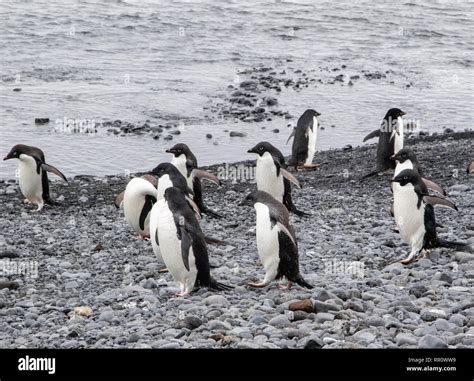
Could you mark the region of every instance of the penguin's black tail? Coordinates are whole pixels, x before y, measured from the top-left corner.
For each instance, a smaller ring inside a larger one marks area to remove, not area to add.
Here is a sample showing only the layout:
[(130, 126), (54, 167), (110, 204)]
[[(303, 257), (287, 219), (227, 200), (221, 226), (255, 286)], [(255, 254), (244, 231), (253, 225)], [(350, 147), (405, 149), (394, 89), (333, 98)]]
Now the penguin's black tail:
[(214, 211), (206, 207), (205, 207), (200, 211), (203, 213), (212, 217), (220, 219), (223, 216)]
[(222, 245), (227, 245), (227, 242), (223, 240), (219, 240), (219, 239), (207, 236), (205, 236), (205, 241), (207, 244)]
[(310, 216), (310, 213), (308, 213), (301, 211), (298, 209), (296, 207), (293, 203), (290, 208), (290, 211), (298, 216), (303, 217)]
[(209, 288), (218, 291), (228, 291), (233, 289), (234, 287), (219, 282), (211, 278)]
[(467, 251), (472, 253), (473, 252), (473, 248), (468, 244), (463, 242), (450, 241), (442, 239), (438, 239), (438, 247), (441, 247), (453, 249), (460, 251)]
[(365, 179), (373, 176), (378, 174), (379, 173), (383, 171), (383, 169), (377, 169), (361, 177), (361, 179)]
[(313, 286), (305, 281), (301, 275), (302, 274), (298, 274), (295, 280), (295, 284), (296, 283), (301, 286), (308, 289), (312, 289), (313, 287)]

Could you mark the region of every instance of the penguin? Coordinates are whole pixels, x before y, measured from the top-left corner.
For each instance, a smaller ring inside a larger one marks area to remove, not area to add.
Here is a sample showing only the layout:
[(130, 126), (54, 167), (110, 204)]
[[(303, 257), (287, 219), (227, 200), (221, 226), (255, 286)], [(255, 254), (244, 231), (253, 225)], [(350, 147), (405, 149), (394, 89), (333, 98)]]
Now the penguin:
[(426, 186), (418, 173), (412, 169), (405, 169), (390, 181), (399, 185), (393, 187), (394, 197), (394, 216), (403, 242), (411, 246), (411, 251), (409, 255), (401, 261), (404, 264), (408, 264), (418, 255), (427, 250), (438, 247), (444, 247), (459, 250), (472, 250), (469, 245), (459, 242), (448, 241), (438, 238), (436, 230), (436, 224), (433, 205), (439, 204), (457, 210), (457, 207), (450, 201), (441, 197), (430, 195)]
[(299, 271), (298, 247), (295, 233), (293, 228), (289, 222), (289, 214), (285, 206), (266, 192), (262, 191), (254, 191), (245, 197), (240, 205), (254, 207), (256, 211), (256, 237), (258, 254), (266, 272), (264, 280), (259, 283), (249, 283), (249, 286), (258, 288), (268, 286), (272, 281), (284, 278), (289, 282), (287, 286), (289, 288), (292, 282), (296, 283), (303, 287), (310, 289), (312, 286), (304, 280)]
[(320, 113), (312, 109), (307, 109), (298, 120), (296, 128), (289, 137), (287, 143), (294, 136), (292, 147), (292, 155), (289, 161), (289, 166), (294, 166), (296, 170), (304, 170), (319, 168), (319, 164), (313, 164), (312, 162), (316, 150), (317, 132), (319, 125), (318, 117)]
[(57, 204), (50, 198), (49, 187), (49, 182), (47, 172), (52, 172), (62, 179), (67, 182), (67, 180), (63, 173), (51, 165), (45, 162), (45, 156), (42, 150), (33, 146), (19, 144), (14, 146), (8, 154), (3, 160), (15, 159), (19, 159), (19, 184), (21, 192), (25, 198), (24, 202), (37, 205), (36, 213), (42, 210), (45, 203), (51, 205)]
[(364, 176), (361, 178), (367, 178), (387, 170), (395, 168), (395, 162), (391, 157), (403, 148), (404, 134), (404, 128), (402, 116), (407, 114), (398, 108), (390, 108), (387, 112), (382, 122), (380, 129), (371, 133), (364, 138), (364, 142), (374, 137), (378, 136), (379, 138), (377, 147), (376, 168), (375, 170)]
[(472, 160), (469, 164), (466, 169), (466, 173), (469, 174), (473, 173), (474, 171), (474, 160)]
[(156, 179), (148, 175), (145, 177), (137, 177), (130, 180), (123, 194), (123, 206), (125, 219), (142, 240), (150, 237), (150, 227), (149, 229), (150, 212), (157, 199), (157, 183)]
[(222, 216), (205, 206), (203, 201), (201, 179), (202, 178), (209, 180), (219, 186), (221, 185), (220, 180), (214, 175), (206, 171), (199, 170), (197, 160), (195, 156), (187, 145), (182, 143), (180, 143), (165, 151), (174, 155), (171, 162), (181, 173), (185, 177), (189, 187), (194, 191), (194, 200), (201, 212), (216, 218), (222, 218)]
[(287, 166), (285, 162), (283, 154), (275, 147), (271, 144), (267, 142), (260, 142), (246, 152), (257, 154), (256, 175), (257, 189), (268, 193), (278, 201), (284, 204), (289, 211), (294, 213), (299, 216), (304, 216), (310, 214), (298, 210), (293, 203), (291, 193), (291, 183), (295, 184), (297, 187), (301, 189), (300, 183), (291, 173), (286, 170)]
[(423, 177), (423, 173), (414, 151), (408, 148), (403, 148), (390, 158), (395, 161), (396, 165), (394, 173), (394, 177), (398, 175), (402, 171), (405, 169), (412, 169), (416, 171), (420, 175), (423, 182), (424, 182), (428, 189), (439, 193), (446, 196), (446, 191), (440, 186), (434, 182)]
[(181, 189), (174, 187), (168, 187), (164, 192), (163, 198), (156, 203), (157, 211), (157, 234), (160, 245), (161, 255), (166, 266), (175, 279), (180, 285), (180, 291), (176, 296), (184, 296), (189, 294), (195, 286), (204, 287), (219, 291), (230, 290), (232, 287), (218, 282), (211, 277), (208, 253), (204, 235), (193, 211), (186, 200), (186, 195)]

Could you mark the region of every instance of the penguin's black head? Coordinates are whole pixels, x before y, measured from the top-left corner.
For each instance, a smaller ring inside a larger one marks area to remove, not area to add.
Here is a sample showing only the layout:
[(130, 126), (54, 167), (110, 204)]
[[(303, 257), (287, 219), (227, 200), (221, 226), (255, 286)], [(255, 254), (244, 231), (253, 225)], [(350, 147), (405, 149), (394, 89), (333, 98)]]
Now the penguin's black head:
[(388, 110), (384, 118), (384, 119), (388, 119), (391, 118), (392, 120), (396, 120), (397, 118), (407, 114), (398, 108), (392, 108)]
[(393, 179), (392, 178), (391, 182), (396, 182), (400, 184), (402, 186), (409, 184), (415, 185), (421, 181), (419, 174), (415, 171), (411, 169), (406, 169), (401, 172)]
[(3, 160), (16, 159), (14, 158), (19, 159), (21, 154), (25, 153), (25, 148), (26, 150), (27, 146), (20, 144), (16, 145), (10, 150), (10, 151), (7, 156), (5, 156)]
[(173, 164), (169, 163), (161, 163), (151, 171), (151, 175), (152, 174), (160, 178), (161, 177), (166, 174), (170, 174), (175, 172), (176, 167)]
[(187, 157), (190, 152), (191, 152), (189, 148), (186, 144), (182, 143), (178, 143), (171, 148), (165, 151), (168, 153), (169, 153), (173, 154), (176, 157), (178, 157), (183, 154), (185, 154)]
[(252, 148), (247, 151), (249, 153), (253, 153), (257, 154), (261, 157), (264, 153), (268, 152), (273, 155), (277, 150), (273, 145), (267, 142), (260, 142)]
[(304, 112), (304, 116), (305, 114), (312, 117), (316, 117), (321, 115), (320, 113), (313, 109), (308, 109)]
[(395, 160), (399, 162), (399, 163), (403, 163), (408, 160), (412, 161), (414, 163), (417, 161), (415, 153), (410, 149), (408, 148), (404, 148), (400, 150), (390, 158), (393, 160)]

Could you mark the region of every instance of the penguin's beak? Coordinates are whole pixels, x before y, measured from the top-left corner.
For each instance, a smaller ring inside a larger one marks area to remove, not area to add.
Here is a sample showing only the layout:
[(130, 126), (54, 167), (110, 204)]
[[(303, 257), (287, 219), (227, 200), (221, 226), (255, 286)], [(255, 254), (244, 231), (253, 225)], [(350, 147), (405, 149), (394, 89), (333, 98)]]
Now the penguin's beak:
[(171, 148), (172, 149), (168, 149), (164, 152), (174, 154), (175, 152), (175, 150)]
[(4, 162), (6, 160), (12, 159), (14, 157), (10, 154), (9, 154), (3, 158)]
[(402, 116), (406, 115), (406, 112), (402, 111), (401, 111), (400, 115)]
[(253, 149), (255, 148), (252, 148), (248, 150), (247, 153), (255, 153), (257, 152)]
[(316, 116), (320, 116), (322, 114), (316, 111), (315, 114), (316, 112)]

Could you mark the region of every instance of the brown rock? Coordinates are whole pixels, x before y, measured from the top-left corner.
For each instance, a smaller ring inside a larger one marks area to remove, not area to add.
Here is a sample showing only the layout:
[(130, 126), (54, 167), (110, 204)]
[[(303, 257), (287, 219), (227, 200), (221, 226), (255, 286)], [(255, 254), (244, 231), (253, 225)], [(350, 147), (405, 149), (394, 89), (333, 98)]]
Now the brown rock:
[(289, 310), (292, 311), (303, 311), (309, 313), (313, 312), (314, 310), (313, 304), (311, 300), (309, 299), (303, 299), (305, 300), (298, 301), (290, 304), (289, 306)]

